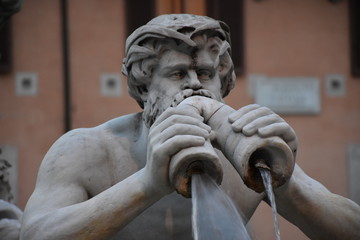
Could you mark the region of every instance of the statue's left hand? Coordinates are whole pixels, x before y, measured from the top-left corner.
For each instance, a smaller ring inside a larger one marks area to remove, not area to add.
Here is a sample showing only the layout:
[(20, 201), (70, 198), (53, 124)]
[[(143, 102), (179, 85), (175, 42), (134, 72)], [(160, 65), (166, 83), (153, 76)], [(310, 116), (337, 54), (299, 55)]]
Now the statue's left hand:
[(240, 132), (246, 136), (251, 136), (256, 134), (263, 138), (277, 136), (283, 139), (289, 146), (293, 152), (295, 157), (297, 146), (297, 139), (296, 134), (293, 128), (283, 119), (278, 115), (273, 112), (273, 111), (266, 107), (255, 104), (251, 104), (243, 107), (229, 115), (229, 121), (232, 125), (232, 129), (236, 132)]

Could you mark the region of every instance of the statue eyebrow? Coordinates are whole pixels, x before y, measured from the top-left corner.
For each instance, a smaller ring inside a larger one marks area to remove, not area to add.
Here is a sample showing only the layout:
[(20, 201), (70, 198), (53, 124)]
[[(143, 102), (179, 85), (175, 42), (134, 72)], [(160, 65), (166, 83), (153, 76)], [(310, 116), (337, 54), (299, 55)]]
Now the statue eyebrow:
[(182, 70), (190, 68), (190, 64), (179, 63), (177, 64), (171, 64), (161, 68), (160, 73), (167, 73), (178, 69)]
[(197, 70), (202, 69), (211, 70), (215, 70), (216, 67), (214, 67), (214, 64), (209, 62), (199, 62), (201, 63), (196, 63), (193, 65), (192, 66), (193, 69)]

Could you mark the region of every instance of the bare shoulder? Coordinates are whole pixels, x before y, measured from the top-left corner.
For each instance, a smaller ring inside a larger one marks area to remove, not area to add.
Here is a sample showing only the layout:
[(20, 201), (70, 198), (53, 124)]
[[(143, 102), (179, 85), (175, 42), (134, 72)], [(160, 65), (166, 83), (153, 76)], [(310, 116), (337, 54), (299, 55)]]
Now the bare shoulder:
[[(38, 174), (35, 190), (30, 198), (26, 208), (26, 212), (42, 212), (48, 210), (59, 208), (85, 201), (110, 187), (123, 178), (132, 173), (135, 169), (126, 165), (130, 158), (128, 148), (131, 136), (126, 132), (131, 126), (127, 126), (130, 122), (134, 122), (134, 118), (137, 118), (135, 114), (118, 118), (93, 128), (81, 128), (70, 131), (59, 138), (51, 147), (45, 156), (41, 164)], [(127, 172), (121, 175), (121, 168), (127, 169)]]
[[(135, 133), (130, 130), (136, 127), (133, 122), (138, 118), (136, 114), (132, 114), (117, 118), (95, 127), (91, 128), (81, 128), (72, 130), (65, 134), (57, 140), (49, 150), (44, 159), (40, 167), (38, 179), (40, 182), (44, 177), (47, 183), (50, 178), (58, 184), (61, 183), (67, 184), (68, 181), (77, 182), (96, 177), (99, 172), (104, 172), (105, 170), (109, 170), (107, 164), (113, 160), (112, 158), (119, 158), (128, 151), (128, 143)], [(106, 180), (106, 174), (104, 174), (103, 179)], [(62, 178), (59, 182), (57, 178)]]
[(101, 130), (96, 128), (83, 128), (72, 130), (60, 137), (51, 147), (45, 156), (41, 164), (38, 174), (34, 195), (41, 196), (45, 191), (48, 196), (56, 197), (59, 194), (58, 191), (71, 191), (73, 196), (78, 196), (71, 201), (80, 202), (88, 198), (86, 189), (83, 184), (87, 174), (92, 174), (94, 163), (103, 159), (106, 154), (106, 150), (101, 145)]

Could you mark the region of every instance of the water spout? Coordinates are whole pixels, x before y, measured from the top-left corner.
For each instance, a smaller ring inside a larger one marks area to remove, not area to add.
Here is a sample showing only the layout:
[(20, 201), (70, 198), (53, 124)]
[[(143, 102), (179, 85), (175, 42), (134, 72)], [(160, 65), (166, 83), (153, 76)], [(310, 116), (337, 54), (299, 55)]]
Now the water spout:
[(223, 192), (219, 186), (206, 174), (193, 174), (192, 179), (192, 192), (193, 214), (192, 216), (194, 240), (215, 240), (219, 239), (226, 240), (250, 240), (250, 237), (245, 226), (241, 215), (225, 192)]
[(259, 170), (262, 177), (266, 193), (270, 202), (270, 204), (272, 209), (272, 213), (274, 220), (274, 224), (275, 238), (276, 240), (280, 240), (280, 233), (279, 228), (277, 215), (277, 211), (275, 199), (272, 187), (271, 179), (271, 175), (270, 168), (265, 164), (263, 160), (259, 160), (259, 161), (256, 165), (256, 166)]
[(184, 149), (179, 152), (173, 156), (170, 163), (169, 172), (169, 178), (170, 182), (175, 188), (178, 193), (185, 197), (190, 198), (191, 196), (191, 178), (194, 173), (205, 173), (209, 175), (216, 183), (220, 185), (222, 181), (223, 177), (223, 172), (221, 164), (217, 154), (211, 144), (210, 141), (206, 141), (204, 146), (193, 147)]
[[(257, 192), (263, 192), (265, 189), (259, 172), (255, 165), (258, 159), (263, 159), (271, 169), (272, 184), (273, 188), (279, 187), (289, 179), (293, 171), (295, 164), (293, 153), (290, 148), (281, 138), (277, 137), (262, 138), (256, 135), (248, 137), (240, 133), (235, 133), (232, 128), (227, 118), (235, 110), (225, 104), (209, 98), (198, 96), (193, 96), (183, 100), (178, 106), (180, 108), (182, 107), (195, 112), (204, 117), (204, 122), (210, 126), (216, 134), (217, 143), (221, 150), (237, 171), (247, 186)], [(190, 178), (187, 176), (183, 185), (187, 185), (191, 182), (186, 180)], [(211, 167), (213, 162), (218, 167), (216, 161), (209, 161)], [(222, 174), (220, 178), (216, 178), (221, 184)], [(218, 171), (211, 171), (216, 174)], [(172, 173), (169, 178), (173, 178)], [(211, 143), (209, 148), (212, 148)], [(170, 164), (170, 171), (172, 167)]]

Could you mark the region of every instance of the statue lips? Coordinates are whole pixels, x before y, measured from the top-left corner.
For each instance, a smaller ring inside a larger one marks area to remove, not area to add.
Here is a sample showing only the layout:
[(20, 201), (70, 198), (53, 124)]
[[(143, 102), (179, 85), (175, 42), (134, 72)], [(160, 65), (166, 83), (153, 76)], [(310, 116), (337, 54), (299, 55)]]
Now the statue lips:
[(177, 106), (185, 99), (192, 96), (201, 96), (216, 100), (217, 100), (214, 94), (211, 92), (207, 90), (203, 89), (197, 90), (189, 89), (185, 89), (174, 96), (173, 101), (170, 106), (172, 107), (176, 107)]

